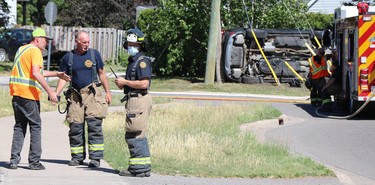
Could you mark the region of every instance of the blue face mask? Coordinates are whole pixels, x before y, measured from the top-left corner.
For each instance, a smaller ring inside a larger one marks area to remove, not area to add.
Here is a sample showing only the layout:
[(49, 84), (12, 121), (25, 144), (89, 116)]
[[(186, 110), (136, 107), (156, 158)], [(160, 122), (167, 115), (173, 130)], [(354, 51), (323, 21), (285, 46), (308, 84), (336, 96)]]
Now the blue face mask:
[(130, 56), (135, 56), (139, 51), (138, 47), (132, 46), (128, 46), (128, 52)]

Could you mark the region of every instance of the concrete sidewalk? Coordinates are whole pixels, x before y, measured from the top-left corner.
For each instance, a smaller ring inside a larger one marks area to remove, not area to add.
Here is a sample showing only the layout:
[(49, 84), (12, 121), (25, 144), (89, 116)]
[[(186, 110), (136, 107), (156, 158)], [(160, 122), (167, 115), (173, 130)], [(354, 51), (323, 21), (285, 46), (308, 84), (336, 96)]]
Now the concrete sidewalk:
[[(85, 166), (72, 167), (67, 165), (70, 160), (70, 152), (68, 134), (69, 128), (63, 124), (64, 118), (65, 116), (55, 111), (53, 112), (44, 112), (41, 114), (42, 118), (42, 148), (43, 150), (41, 163), (46, 167), (46, 170), (35, 171), (28, 168), (28, 156), (30, 140), (29, 129), (26, 136), (23, 149), (21, 155), (22, 159), (17, 170), (11, 170), (7, 168), (10, 157), (14, 120), (13, 116), (2, 118), (0, 120), (1, 129), (0, 130), (0, 144), (1, 148), (0, 157), (0, 184), (13, 185), (42, 185), (47, 184), (56, 185), (54, 184), (69, 185), (77, 184), (84, 185), (92, 185), (127, 184), (124, 179), (103, 160), (101, 160), (101, 167), (97, 168), (89, 168)], [(89, 162), (89, 158), (85, 160), (86, 164)]]

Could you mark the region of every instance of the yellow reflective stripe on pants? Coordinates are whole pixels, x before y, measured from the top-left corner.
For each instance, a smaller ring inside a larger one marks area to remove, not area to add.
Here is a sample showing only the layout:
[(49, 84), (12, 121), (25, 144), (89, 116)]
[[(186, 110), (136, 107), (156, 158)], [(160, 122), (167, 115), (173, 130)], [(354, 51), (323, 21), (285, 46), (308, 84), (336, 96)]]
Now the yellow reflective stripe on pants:
[(92, 151), (100, 151), (104, 150), (104, 144), (90, 144), (89, 146), (89, 150)]
[(146, 157), (144, 158), (133, 158), (129, 159), (129, 164), (132, 165), (140, 165), (151, 164), (151, 162), (150, 157)]
[(84, 149), (83, 146), (79, 146), (81, 147), (71, 147), (70, 150), (71, 148), (71, 153), (74, 154), (84, 153)]
[(324, 99), (322, 102), (323, 105), (327, 103), (331, 103), (333, 101), (330, 99)]

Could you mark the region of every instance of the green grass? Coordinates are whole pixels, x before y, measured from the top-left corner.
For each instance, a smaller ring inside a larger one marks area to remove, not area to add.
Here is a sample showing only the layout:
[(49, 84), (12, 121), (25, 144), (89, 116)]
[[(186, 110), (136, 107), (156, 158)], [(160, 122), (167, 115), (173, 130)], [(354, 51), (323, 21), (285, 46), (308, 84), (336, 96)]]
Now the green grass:
[[(244, 133), (238, 128), (242, 124), (264, 119), (274, 118), (280, 115), (279, 111), (266, 104), (241, 105), (229, 104), (217, 106), (203, 106), (190, 103), (174, 103), (159, 105), (154, 105), (150, 119), (149, 136), (149, 142), (151, 150), (153, 171), (160, 174), (208, 177), (237, 177), (260, 178), (291, 178), (311, 176), (334, 176), (332, 172), (323, 166), (305, 157), (290, 154), (286, 146), (271, 144), (260, 144), (251, 132)], [(124, 138), (124, 123), (125, 117), (123, 112), (113, 112), (105, 119), (104, 130), (106, 136), (105, 143), (106, 147), (105, 158), (110, 165), (117, 170), (126, 169), (129, 156), (128, 150)]]
[[(294, 96), (309, 96), (310, 92), (303, 84), (301, 88), (295, 87), (290, 87), (288, 83), (283, 83), (279, 86), (270, 83), (262, 84), (252, 84), (230, 83), (225, 83), (219, 84), (215, 82), (214, 84), (205, 84), (203, 78), (187, 78), (189, 77), (181, 78), (183, 77), (166, 78), (152, 77), (151, 91), (172, 92), (192, 92), (196, 91), (211, 92), (223, 92), (236, 93), (259, 94), (277, 95)], [(106, 72), (111, 72), (110, 67), (115, 71), (118, 76), (124, 75), (126, 68), (116, 65), (112, 65), (108, 63), (105, 66)], [(113, 79), (109, 79), (110, 89), (117, 89)]]
[(10, 75), (10, 73), (13, 63), (9, 61), (5, 62), (0, 62), (0, 75)]
[[(203, 78), (184, 78), (180, 77), (170, 78), (165, 78), (153, 77), (151, 85), (151, 91), (172, 92), (192, 92), (196, 91), (203, 92), (224, 92), (235, 93), (258, 94), (278, 95), (293, 96), (309, 96), (310, 92), (303, 84), (301, 88), (295, 87), (290, 87), (289, 84), (283, 83), (279, 86), (270, 83), (260, 84), (252, 84), (230, 83), (224, 83), (220, 84), (216, 83), (212, 84), (205, 84)], [(111, 72), (109, 68), (111, 67), (116, 73), (118, 75), (124, 75), (125, 68), (118, 66), (110, 65), (106, 65), (105, 68), (106, 72)], [(114, 79), (109, 78), (110, 89), (118, 89), (114, 83)]]

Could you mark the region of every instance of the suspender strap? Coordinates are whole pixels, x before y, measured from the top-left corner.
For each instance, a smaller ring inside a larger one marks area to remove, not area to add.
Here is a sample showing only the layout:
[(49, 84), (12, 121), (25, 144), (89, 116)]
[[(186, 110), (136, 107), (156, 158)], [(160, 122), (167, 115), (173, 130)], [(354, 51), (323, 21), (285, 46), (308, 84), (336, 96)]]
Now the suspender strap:
[(71, 79), (69, 84), (69, 88), (72, 88), (72, 84), (73, 72), (72, 68), (73, 62), (73, 53), (71, 52), (69, 52), (69, 62), (68, 60), (69, 71)]
[(93, 67), (92, 80), (96, 83), (94, 84), (98, 84), (98, 80), (97, 71), (96, 63), (95, 52), (91, 49), (89, 49), (90, 55), (91, 55), (91, 59), (93, 63)]
[(139, 61), (143, 59), (145, 57), (141, 56), (139, 57), (138, 58), (136, 62), (132, 68), (131, 71), (131, 78), (129, 79), (134, 80), (136, 79), (136, 72), (135, 71), (136, 69), (139, 65)]

